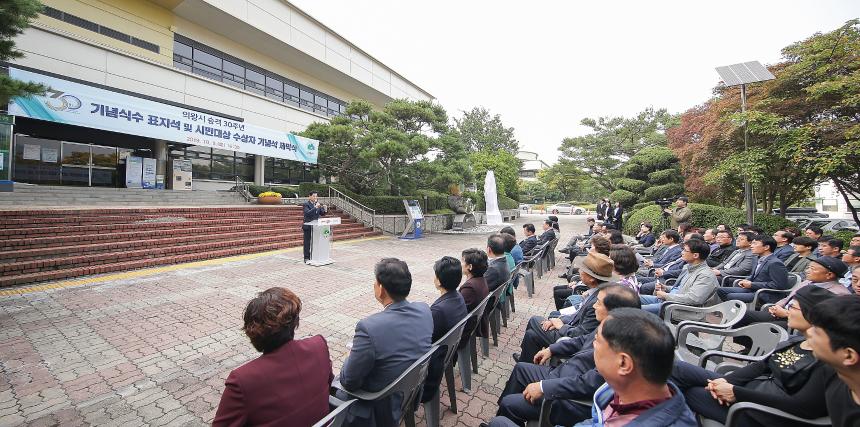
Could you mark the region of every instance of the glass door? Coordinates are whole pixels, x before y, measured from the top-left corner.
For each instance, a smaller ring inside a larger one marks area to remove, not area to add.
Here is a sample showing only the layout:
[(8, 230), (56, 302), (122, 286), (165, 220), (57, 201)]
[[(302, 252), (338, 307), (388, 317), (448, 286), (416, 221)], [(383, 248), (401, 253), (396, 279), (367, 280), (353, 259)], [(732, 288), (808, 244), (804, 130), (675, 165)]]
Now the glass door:
[(90, 186), (90, 174), (91, 154), (90, 145), (77, 143), (67, 142), (62, 142), (62, 166), (61, 179), (63, 185)]
[(117, 187), (118, 175), (117, 167), (118, 163), (118, 155), (117, 148), (103, 146), (91, 145), (91, 169), (90, 186)]

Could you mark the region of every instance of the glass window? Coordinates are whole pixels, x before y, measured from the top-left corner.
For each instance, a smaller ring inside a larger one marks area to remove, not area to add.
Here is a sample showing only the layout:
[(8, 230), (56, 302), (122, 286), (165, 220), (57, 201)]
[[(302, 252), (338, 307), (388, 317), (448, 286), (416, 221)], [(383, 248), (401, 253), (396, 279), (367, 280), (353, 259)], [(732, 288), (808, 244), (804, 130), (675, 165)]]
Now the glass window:
[(253, 92), (263, 95), (265, 86), (264, 85), (265, 79), (263, 75), (255, 71), (250, 69), (246, 69), (246, 89)]
[(181, 56), (187, 58), (192, 58), (192, 50), (191, 46), (186, 45), (182, 43), (175, 41), (174, 44), (174, 55)]
[(235, 174), (245, 181), (253, 182), (254, 178), (254, 167), (255, 159), (254, 155), (248, 155), (245, 157), (237, 157), (235, 160)]
[(233, 170), (234, 160), (233, 156), (228, 156), (214, 155), (213, 153), (212, 163), (211, 179), (233, 179), (235, 175)]
[(229, 150), (217, 149), (212, 148), (212, 154), (215, 155), (219, 155), (232, 157), (234, 156), (234, 152)]
[(190, 72), (193, 72), (193, 70), (191, 66), (177, 62), (174, 62), (174, 66), (179, 69)]
[(220, 71), (222, 66), (222, 60), (218, 57), (198, 49), (194, 49), (193, 56), (194, 61)]
[(266, 76), (266, 96), (279, 101), (283, 101), (283, 82), (270, 76)]
[(211, 160), (207, 158), (206, 159), (200, 158), (195, 158), (191, 157), (192, 167), (192, 177), (196, 179), (210, 179), (211, 165)]
[(244, 78), (245, 72), (245, 68), (230, 61), (224, 59), (223, 64), (223, 71), (232, 75), (238, 77)]
[(209, 158), (212, 152), (211, 148), (193, 145), (186, 148), (189, 156), (194, 155), (198, 157), (205, 158)]
[(285, 97), (293, 101), (299, 101), (299, 90), (298, 86), (295, 86), (289, 83), (285, 83), (284, 88)]

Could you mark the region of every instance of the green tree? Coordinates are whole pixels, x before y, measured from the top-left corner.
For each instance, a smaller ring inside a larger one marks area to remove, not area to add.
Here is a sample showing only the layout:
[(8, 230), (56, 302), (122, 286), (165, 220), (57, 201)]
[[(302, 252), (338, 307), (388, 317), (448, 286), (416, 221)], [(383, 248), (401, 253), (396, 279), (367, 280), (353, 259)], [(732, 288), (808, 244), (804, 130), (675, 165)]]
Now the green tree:
[(573, 198), (580, 199), (576, 195), (577, 191), (583, 188), (588, 184), (595, 185), (594, 181), (586, 174), (581, 170), (568, 161), (561, 160), (549, 168), (541, 170), (538, 174), (538, 179), (547, 184), (548, 190), (559, 193), (561, 197), (566, 200)]
[[(42, 10), (42, 4), (36, 0), (4, 0), (0, 6), (0, 61), (6, 62), (23, 57), (23, 53), (17, 50), (13, 39), (23, 32)], [(43, 95), (47, 88), (42, 85), (25, 82), (13, 79), (6, 75), (0, 75), (0, 103), (5, 106), (13, 97), (32, 95)]]
[(515, 156), (519, 150), (518, 142), (514, 136), (514, 127), (505, 127), (499, 114), (492, 115), (487, 109), (481, 107), (474, 107), (471, 111), (465, 112), (461, 118), (454, 119), (456, 129), (464, 145), (471, 151), (505, 151)]
[(526, 203), (532, 203), (536, 200), (546, 200), (549, 189), (546, 183), (538, 180), (520, 180), (519, 182), (520, 194), (519, 201)]
[(585, 118), (580, 123), (592, 129), (590, 134), (578, 137), (565, 138), (559, 149), (562, 154), (561, 158), (589, 175), (608, 192), (618, 189), (614, 179), (619, 178), (619, 168), (632, 156), (644, 148), (666, 145), (665, 130), (675, 124), (676, 118), (663, 109), (648, 108), (633, 118), (615, 117)]
[(301, 135), (320, 141), (320, 176), (335, 177), (341, 183), (356, 193), (370, 195), (386, 194), (391, 195), (407, 195), (420, 188), (431, 188), (445, 192), (449, 184), (462, 182), (471, 177), (465, 149), (456, 137), (450, 134), (445, 110), (437, 104), (425, 101), (395, 100), (386, 105), (381, 111), (375, 110), (367, 101), (353, 101), (347, 107), (346, 115), (333, 118), (328, 123), (312, 123)]
[(470, 154), (469, 156), (472, 166), (472, 170), (477, 181), (478, 188), (483, 192), (484, 180), (488, 170), (493, 170), (495, 175), (497, 190), (499, 194), (503, 194), (513, 199), (519, 198), (519, 173), (520, 161), (513, 155), (505, 151), (492, 152), (490, 151), (478, 151)]

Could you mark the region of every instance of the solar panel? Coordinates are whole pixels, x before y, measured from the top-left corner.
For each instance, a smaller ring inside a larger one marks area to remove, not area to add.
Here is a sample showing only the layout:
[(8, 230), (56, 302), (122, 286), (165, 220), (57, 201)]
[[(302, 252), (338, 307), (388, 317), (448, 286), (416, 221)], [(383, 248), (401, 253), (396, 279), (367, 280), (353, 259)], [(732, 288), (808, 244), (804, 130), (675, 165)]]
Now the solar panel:
[(771, 80), (776, 77), (766, 69), (762, 64), (757, 61), (748, 62), (726, 66), (717, 67), (716, 70), (722, 79), (726, 86), (733, 86)]

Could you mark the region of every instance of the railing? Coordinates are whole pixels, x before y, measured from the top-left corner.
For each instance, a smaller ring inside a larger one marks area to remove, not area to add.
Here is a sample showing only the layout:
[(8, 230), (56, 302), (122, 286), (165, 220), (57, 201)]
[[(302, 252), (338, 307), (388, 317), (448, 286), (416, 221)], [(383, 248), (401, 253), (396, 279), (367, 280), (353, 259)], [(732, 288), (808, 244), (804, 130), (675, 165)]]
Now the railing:
[(372, 229), (376, 229), (375, 224), (375, 210), (364, 205), (340, 191), (330, 186), (329, 187), (329, 199), (333, 202), (339, 202), (339, 208), (371, 228)]
[(240, 179), (237, 175), (235, 181), (235, 186), (233, 190), (240, 194), (247, 202), (251, 202), (253, 198), (250, 192), (249, 188), (249, 184)]

